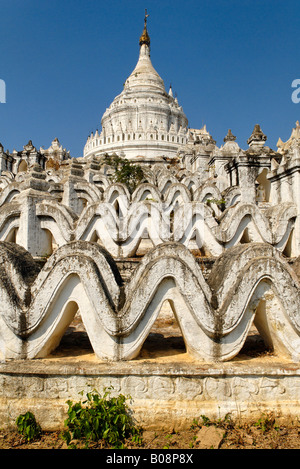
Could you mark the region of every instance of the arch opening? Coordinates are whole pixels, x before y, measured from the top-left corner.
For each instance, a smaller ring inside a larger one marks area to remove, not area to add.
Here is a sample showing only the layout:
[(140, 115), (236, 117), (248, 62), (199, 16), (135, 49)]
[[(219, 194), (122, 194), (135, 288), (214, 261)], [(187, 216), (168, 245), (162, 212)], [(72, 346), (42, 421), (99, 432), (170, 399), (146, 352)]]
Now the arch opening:
[(4, 241), (14, 243), (16, 243), (16, 239), (18, 228), (13, 228), (8, 234)]
[(141, 349), (139, 358), (145, 359), (144, 358), (171, 357), (186, 353), (186, 348), (182, 332), (179, 325), (173, 310), (172, 302), (166, 299), (163, 303), (159, 313)]
[(239, 355), (246, 351), (253, 357), (257, 356), (270, 355), (290, 360), (293, 359), (294, 347), (293, 341), (295, 341), (295, 332), (291, 323), (287, 321), (283, 303), (275, 286), (270, 279), (264, 278), (257, 286), (253, 296), (249, 310), (255, 305), (253, 312), (254, 313), (253, 322), (250, 328), (246, 339)]
[(18, 172), (17, 170), (18, 174), (20, 172), (26, 172), (28, 168), (28, 165), (26, 161), (24, 160), (22, 160), (19, 165), (18, 168)]
[(73, 319), (67, 327), (56, 348), (51, 354), (51, 356), (60, 357), (72, 357), (85, 355), (94, 353), (89, 337), (83, 323), (78, 305), (74, 301), (75, 305), (73, 305), (77, 311), (76, 312)]
[(293, 228), (290, 233), (286, 244), (282, 253), (285, 256), (289, 258), (294, 257), (295, 247), (294, 248), (295, 244), (294, 228)]

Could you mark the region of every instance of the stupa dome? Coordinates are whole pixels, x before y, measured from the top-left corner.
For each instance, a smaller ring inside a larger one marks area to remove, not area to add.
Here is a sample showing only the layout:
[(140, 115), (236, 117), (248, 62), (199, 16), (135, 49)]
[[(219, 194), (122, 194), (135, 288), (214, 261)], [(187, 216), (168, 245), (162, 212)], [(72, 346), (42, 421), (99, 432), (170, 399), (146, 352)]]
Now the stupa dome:
[(144, 29), (139, 41), (139, 57), (136, 66), (125, 82), (123, 90), (113, 101), (102, 117), (101, 123), (102, 129), (100, 133), (92, 134), (88, 139), (84, 149), (84, 156), (98, 156), (105, 153), (110, 154), (114, 153), (132, 159), (142, 159), (151, 160), (164, 157), (171, 158), (176, 156), (180, 146), (186, 143), (188, 122), (181, 106), (179, 106), (177, 98), (173, 96), (172, 89), (167, 93), (163, 80), (153, 66), (150, 57), (150, 38), (147, 28), (147, 16), (146, 14)]

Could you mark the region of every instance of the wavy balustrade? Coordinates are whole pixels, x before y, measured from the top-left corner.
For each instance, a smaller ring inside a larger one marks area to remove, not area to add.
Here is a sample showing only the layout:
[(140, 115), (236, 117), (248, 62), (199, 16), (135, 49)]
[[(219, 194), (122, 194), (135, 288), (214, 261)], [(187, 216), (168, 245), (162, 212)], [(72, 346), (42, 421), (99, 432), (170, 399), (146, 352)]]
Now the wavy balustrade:
[[(0, 207), (0, 240), (11, 241), (13, 237), (12, 233), (19, 231), (21, 234), (17, 238), (17, 243), (26, 247), (26, 243), (22, 243), (22, 234), (42, 230), (50, 232), (55, 241), (56, 245), (60, 246), (73, 240), (99, 241), (114, 257), (131, 257), (135, 255), (142, 239), (148, 237), (153, 246), (166, 242), (173, 241), (179, 242), (190, 248), (192, 240), (197, 249), (202, 249), (210, 256), (218, 256), (225, 250), (242, 242), (262, 242), (271, 244), (283, 253), (292, 235), (297, 215), (297, 208), (293, 203), (285, 202), (261, 212), (257, 205), (240, 202), (228, 208), (216, 218), (215, 211), (207, 203), (188, 200), (187, 190), (179, 192), (176, 184), (169, 187), (165, 202), (157, 201), (153, 186), (145, 185), (137, 190), (131, 202), (124, 186), (115, 184), (107, 188), (101, 201), (90, 203), (78, 215), (70, 208), (49, 195), (42, 197), (35, 195), (34, 202), (28, 202), (27, 195), (22, 194)], [(33, 255), (43, 255), (38, 245)], [(209, 193), (202, 187), (202, 199)], [(26, 210), (31, 213), (24, 218)], [(291, 255), (298, 255), (297, 251)]]
[(0, 243), (0, 350), (5, 359), (30, 359), (44, 357), (56, 348), (78, 308), (95, 354), (102, 360), (128, 360), (136, 358), (157, 317), (164, 301), (168, 300), (181, 329), (187, 350), (195, 359), (209, 361), (223, 361), (232, 359), (242, 348), (250, 328), (254, 323), (265, 340), (275, 352), (296, 362), (300, 361), (300, 283), (295, 273), (272, 246), (259, 243), (247, 244), (230, 248), (217, 259), (207, 281), (203, 277), (202, 270), (189, 250), (179, 243), (166, 243), (159, 245), (144, 256), (128, 283), (124, 284), (114, 261), (108, 252), (96, 244), (83, 241), (76, 241), (64, 245), (53, 254), (41, 270), (28, 252), (12, 243)]

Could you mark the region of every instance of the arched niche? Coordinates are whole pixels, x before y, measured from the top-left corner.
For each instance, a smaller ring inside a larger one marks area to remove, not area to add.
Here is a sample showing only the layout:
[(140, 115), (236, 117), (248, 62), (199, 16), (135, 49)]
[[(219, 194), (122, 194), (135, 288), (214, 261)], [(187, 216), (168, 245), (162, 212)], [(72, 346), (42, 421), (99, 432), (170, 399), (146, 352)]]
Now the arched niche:
[(21, 161), (18, 167), (18, 172), (17, 170), (18, 174), (20, 172), (26, 172), (28, 168), (28, 165), (26, 161), (25, 160), (21, 160)]
[(267, 177), (268, 172), (267, 168), (264, 168), (258, 176), (256, 180), (256, 201), (259, 202), (270, 202), (270, 198), (271, 184)]

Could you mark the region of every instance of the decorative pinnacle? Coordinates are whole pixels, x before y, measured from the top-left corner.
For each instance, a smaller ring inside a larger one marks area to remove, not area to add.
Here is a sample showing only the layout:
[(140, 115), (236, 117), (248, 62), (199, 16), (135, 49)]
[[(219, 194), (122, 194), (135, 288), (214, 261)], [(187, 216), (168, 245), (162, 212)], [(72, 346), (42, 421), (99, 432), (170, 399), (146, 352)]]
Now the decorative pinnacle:
[(147, 14), (147, 9), (145, 9), (145, 13), (144, 24), (145, 29), (147, 26), (147, 19), (149, 16), (149, 14)]
[(229, 129), (227, 134), (224, 139), (224, 142), (230, 141), (234, 141), (236, 140), (236, 136), (233, 135), (231, 129)]
[(148, 48), (150, 45), (150, 38), (147, 29), (147, 19), (149, 16), (148, 12), (147, 14), (147, 9), (145, 9), (144, 27), (144, 29), (139, 41), (140, 46), (142, 46), (144, 44), (148, 45)]
[(266, 140), (267, 140), (267, 136), (263, 133), (259, 124), (255, 124), (254, 129), (251, 135), (247, 141), (248, 145), (259, 144), (263, 145)]

